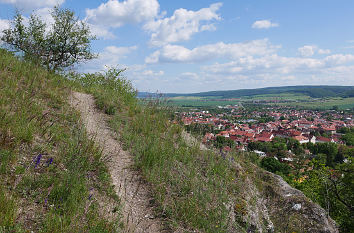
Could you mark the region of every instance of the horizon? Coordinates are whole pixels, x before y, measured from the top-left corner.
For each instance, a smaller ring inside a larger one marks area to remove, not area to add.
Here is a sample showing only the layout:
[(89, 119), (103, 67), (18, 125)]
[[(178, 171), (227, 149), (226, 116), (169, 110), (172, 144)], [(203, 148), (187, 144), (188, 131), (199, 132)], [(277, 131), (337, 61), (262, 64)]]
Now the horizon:
[[(179, 95), (186, 94), (196, 94), (214, 92), (226, 92), (230, 91), (249, 90), (261, 89), (274, 88), (278, 88), (297, 87), (354, 87), (354, 85), (296, 85), (292, 86), (269, 86), (258, 88), (245, 88), (237, 89), (219, 90), (214, 90), (198, 92), (191, 92), (181, 93), (163, 92), (159, 92), (157, 93), (164, 94), (175, 94)], [(138, 90), (139, 93), (155, 94), (155, 92), (144, 91), (140, 91)]]
[(92, 1), (54, 0), (50, 1), (32, 0), (0, 0), (0, 31), (8, 27), (17, 7), (26, 17), (33, 11), (50, 24), (51, 20), (49, 8), (57, 5), (74, 10), (80, 19), (85, 20), (99, 40), (92, 42), (93, 51), (100, 54), (99, 58), (81, 65), (77, 69), (83, 72), (94, 72), (104, 70), (106, 65), (111, 66), (128, 67), (125, 75), (140, 92), (183, 93), (198, 93), (202, 92), (264, 88), (269, 87), (316, 85), (329, 85), (354, 86), (354, 31), (352, 29), (354, 1), (344, 0), (340, 2), (316, 0), (312, 1), (280, 2), (274, 0), (258, 2), (226, 0), (222, 1), (210, 0), (189, 2), (185, 0), (175, 2), (164, 0), (128, 0)]

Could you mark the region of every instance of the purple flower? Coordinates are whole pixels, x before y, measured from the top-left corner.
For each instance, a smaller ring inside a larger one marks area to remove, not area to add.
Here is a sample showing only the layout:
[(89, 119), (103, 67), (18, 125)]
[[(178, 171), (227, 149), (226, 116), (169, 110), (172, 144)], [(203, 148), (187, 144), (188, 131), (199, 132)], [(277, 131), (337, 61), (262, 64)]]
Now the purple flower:
[(37, 167), (40, 163), (42, 156), (42, 154), (38, 154), (36, 158), (35, 159), (35, 168), (37, 168)]
[(88, 198), (90, 201), (91, 199), (93, 195), (94, 194), (90, 194)]
[(49, 158), (46, 162), (48, 168), (51, 163), (52, 165), (53, 160), (52, 156), (51, 158)]

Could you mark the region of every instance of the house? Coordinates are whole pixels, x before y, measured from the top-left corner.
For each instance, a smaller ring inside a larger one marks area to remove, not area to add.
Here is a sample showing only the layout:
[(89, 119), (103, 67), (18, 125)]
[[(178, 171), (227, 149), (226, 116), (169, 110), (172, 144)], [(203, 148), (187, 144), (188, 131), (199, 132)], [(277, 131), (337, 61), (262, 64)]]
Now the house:
[(255, 150), (252, 152), (256, 153), (260, 158), (261, 156), (261, 158), (266, 156), (266, 153), (261, 151)]
[(326, 143), (335, 142), (333, 139), (320, 136), (319, 135), (316, 139), (316, 143)]
[(255, 140), (258, 141), (264, 142), (268, 142), (272, 141), (272, 140), (274, 137), (273, 133), (269, 132), (267, 132), (263, 131), (262, 133), (255, 136)]
[(300, 135), (301, 136), (297, 136), (291, 137), (294, 139), (300, 142), (300, 144), (307, 143), (309, 142), (309, 139), (307, 137)]
[(324, 132), (332, 134), (336, 133), (336, 129), (335, 126), (331, 125), (332, 126), (324, 126), (321, 128)]

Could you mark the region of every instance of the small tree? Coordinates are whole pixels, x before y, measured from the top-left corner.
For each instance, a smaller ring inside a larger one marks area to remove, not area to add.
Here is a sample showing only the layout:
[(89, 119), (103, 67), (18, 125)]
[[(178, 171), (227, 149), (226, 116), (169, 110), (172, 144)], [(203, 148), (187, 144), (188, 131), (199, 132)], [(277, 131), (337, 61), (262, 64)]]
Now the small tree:
[(3, 31), (2, 41), (17, 51), (22, 52), (25, 59), (30, 59), (44, 66), (49, 70), (55, 71), (64, 69), (72, 66), (80, 62), (83, 62), (94, 58), (97, 56), (92, 53), (90, 43), (96, 38), (90, 34), (90, 30), (87, 24), (77, 18), (74, 14), (74, 12), (68, 9), (61, 9), (55, 6), (51, 14), (55, 22), (46, 31), (47, 25), (37, 15), (33, 14), (30, 17), (28, 26), (24, 25), (24, 20), (22, 15), (18, 11), (16, 14), (12, 22), (12, 27)]

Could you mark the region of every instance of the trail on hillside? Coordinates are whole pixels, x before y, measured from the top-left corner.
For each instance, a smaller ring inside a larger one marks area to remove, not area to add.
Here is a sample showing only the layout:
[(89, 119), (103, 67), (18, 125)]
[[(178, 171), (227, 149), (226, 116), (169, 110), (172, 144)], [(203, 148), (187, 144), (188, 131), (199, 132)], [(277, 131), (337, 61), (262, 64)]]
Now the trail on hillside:
[(75, 92), (74, 92), (70, 98), (70, 104), (81, 113), (81, 117), (85, 125), (89, 136), (93, 138), (97, 144), (101, 146), (103, 150), (103, 154), (105, 158), (109, 158), (108, 166), (116, 192), (122, 201), (124, 219), (129, 232), (166, 232), (160, 219), (154, 217), (153, 212), (153, 208), (150, 204), (152, 200), (149, 187), (138, 172), (132, 169), (133, 159), (129, 153), (123, 150), (120, 144), (113, 136), (112, 130), (107, 126), (106, 119), (106, 115), (98, 111), (95, 107), (95, 103), (94, 99), (91, 95)]

